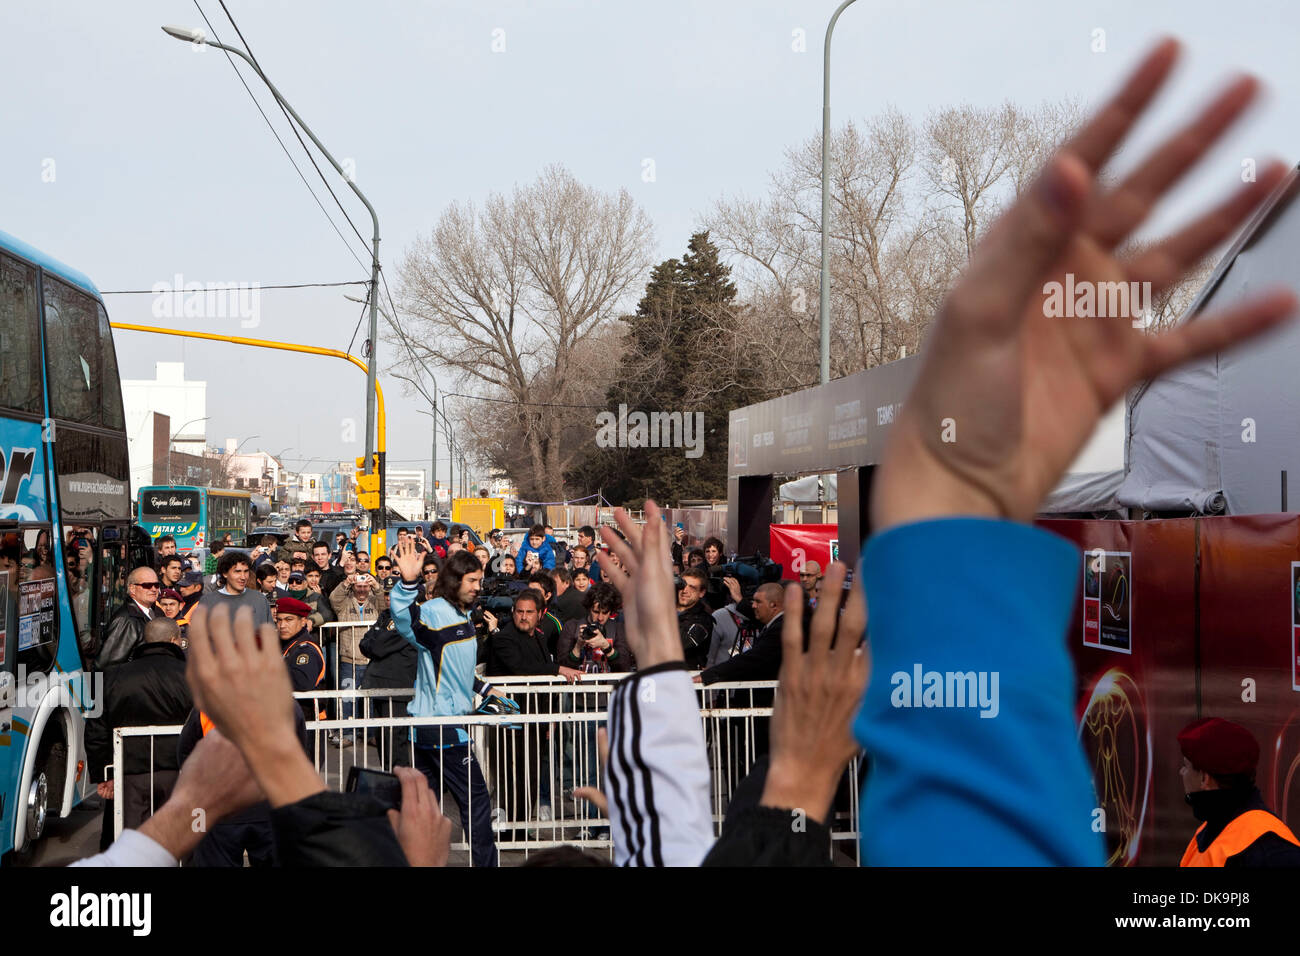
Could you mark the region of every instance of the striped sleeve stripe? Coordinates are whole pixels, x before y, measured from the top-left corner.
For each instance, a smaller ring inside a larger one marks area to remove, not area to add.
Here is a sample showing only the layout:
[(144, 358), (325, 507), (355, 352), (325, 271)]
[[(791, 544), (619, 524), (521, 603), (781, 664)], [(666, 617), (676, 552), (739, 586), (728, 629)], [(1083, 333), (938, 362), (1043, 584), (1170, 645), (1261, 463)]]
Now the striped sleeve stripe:
[(628, 848), (632, 846), (633, 835), (629, 825), (629, 812), (624, 799), (622, 781), (619, 765), (617, 749), (621, 738), (621, 717), (618, 710), (619, 702), (619, 690), (612, 695), (608, 718), (611, 747), (611, 757), (606, 768), (606, 779), (608, 795), (611, 799), (611, 828), (622, 830), (622, 840), (615, 840), (616, 857), (614, 862), (618, 865), (626, 865)]
[[(633, 761), (643, 788), (648, 830), (648, 843), (651, 855), (651, 866), (663, 867), (662, 848), (660, 838), (659, 821), (654, 802), (653, 776), (642, 757), (641, 748), (641, 734), (642, 728), (640, 711), (637, 705), (638, 695), (629, 694), (633, 731), (630, 741)], [(644, 844), (641, 849), (643, 866), (644, 864)]]

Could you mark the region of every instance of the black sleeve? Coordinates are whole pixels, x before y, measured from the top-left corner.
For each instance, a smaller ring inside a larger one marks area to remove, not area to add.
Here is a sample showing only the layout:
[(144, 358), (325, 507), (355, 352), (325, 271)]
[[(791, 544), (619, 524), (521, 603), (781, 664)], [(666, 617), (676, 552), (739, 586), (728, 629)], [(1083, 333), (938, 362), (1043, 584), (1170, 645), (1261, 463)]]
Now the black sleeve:
[(410, 645), (395, 628), (380, 627), (376, 626), (371, 628), (362, 639), (359, 645), (360, 652), (369, 659), (373, 660), (382, 659), (404, 651)]
[(781, 636), (778, 629), (759, 641), (747, 652), (734, 656), (711, 667), (702, 672), (701, 679), (704, 684), (753, 680), (775, 680), (779, 676), (782, 657)]
[(271, 820), (280, 865), (287, 867), (358, 866), (404, 866), (408, 864), (382, 804), (373, 798), (362, 794), (323, 791), (295, 803), (272, 809)]
[(564, 622), (557, 641), (556, 654), (557, 663), (570, 667), (575, 661), (570, 655), (577, 645), (577, 634), (581, 624), (577, 619)]
[(127, 660), (134, 649), (140, 635), (133, 627), (134, 623), (129, 613), (119, 612), (110, 620), (104, 642), (95, 661), (95, 669), (102, 671)]
[(90, 766), (91, 782), (98, 783), (106, 779), (105, 767), (112, 763), (112, 748), (111, 737), (113, 728), (109, 721), (108, 694), (109, 681), (111, 672), (105, 678), (104, 698), (105, 702), (104, 713), (101, 717), (87, 720), (85, 727), (84, 739), (87, 760)]
[(610, 662), (610, 668), (612, 672), (626, 673), (635, 670), (636, 664), (628, 642), (623, 622), (619, 620), (611, 620), (613, 635), (612, 639), (616, 653), (614, 657)]
[(771, 866), (776, 867), (813, 867), (830, 865), (831, 837), (829, 829), (823, 824), (807, 818), (801, 810), (756, 806), (742, 811), (723, 833), (702, 862), (701, 866), (734, 867)]

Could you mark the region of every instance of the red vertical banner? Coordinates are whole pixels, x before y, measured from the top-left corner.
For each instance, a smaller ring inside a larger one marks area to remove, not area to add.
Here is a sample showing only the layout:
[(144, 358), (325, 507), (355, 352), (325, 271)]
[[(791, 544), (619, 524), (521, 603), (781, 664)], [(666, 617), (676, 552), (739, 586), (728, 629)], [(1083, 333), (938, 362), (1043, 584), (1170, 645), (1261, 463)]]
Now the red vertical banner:
[(824, 572), (831, 561), (831, 541), (838, 539), (838, 524), (772, 524), (770, 528), (770, 558), (783, 566), (783, 579), (796, 580), (806, 561), (816, 560)]
[(1300, 519), (1291, 513), (1202, 519), (1201, 524), (1202, 549), (1201, 596), (1201, 663), (1202, 717), (1221, 717), (1241, 723), (1254, 734), (1262, 752), (1256, 780), (1266, 803), (1293, 829), (1300, 826), (1300, 682), (1297, 678), (1297, 567), (1300, 563)]
[(1076, 705), (1080, 742), (1093, 776), (1095, 803), (1092, 827), (1105, 835), (1110, 865), (1176, 865), (1186, 841), (1187, 814), (1178, 774), (1177, 730), (1195, 715), (1195, 523), (1193, 519), (1159, 521), (1042, 521), (1040, 526), (1077, 544), (1081, 556), (1076, 608), (1064, 638), (1074, 659), (1078, 683)]

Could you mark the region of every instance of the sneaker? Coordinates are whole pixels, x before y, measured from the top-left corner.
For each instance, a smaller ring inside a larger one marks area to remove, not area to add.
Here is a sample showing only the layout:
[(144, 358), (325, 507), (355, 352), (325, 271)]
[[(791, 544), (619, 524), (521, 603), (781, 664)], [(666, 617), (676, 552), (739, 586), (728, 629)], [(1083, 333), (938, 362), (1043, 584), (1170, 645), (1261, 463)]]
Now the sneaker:
[(345, 748), (353, 746), (352, 738), (343, 736), (336, 732), (328, 734), (328, 741), (330, 745)]
[(540, 822), (549, 822), (553, 820), (552, 808), (548, 805), (543, 804), (539, 809), (538, 818)]
[(502, 829), (502, 825), (505, 818), (505, 813), (503, 808), (498, 807), (493, 810), (491, 816), (491, 826), (494, 831), (498, 832)]

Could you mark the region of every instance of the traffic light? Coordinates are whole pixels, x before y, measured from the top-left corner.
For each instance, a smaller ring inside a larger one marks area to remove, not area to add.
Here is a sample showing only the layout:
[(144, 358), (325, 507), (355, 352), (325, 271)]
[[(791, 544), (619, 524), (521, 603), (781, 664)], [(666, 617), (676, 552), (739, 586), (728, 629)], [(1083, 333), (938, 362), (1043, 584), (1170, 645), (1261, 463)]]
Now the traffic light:
[(364, 455), (355, 459), (357, 468), (356, 477), (359, 504), (365, 511), (377, 510), (381, 507), (380, 493), (379, 457), (376, 453), (373, 457), (373, 470), (369, 473), (365, 472), (366, 459)]

